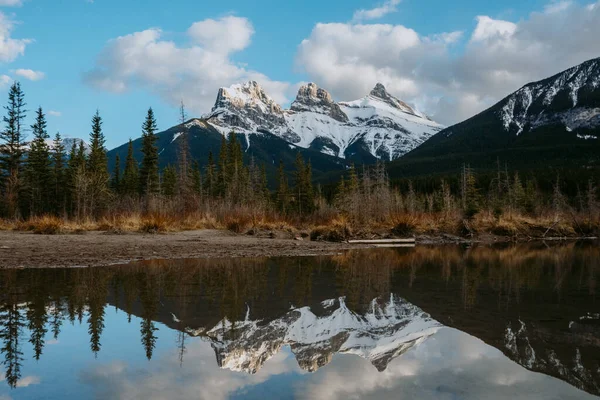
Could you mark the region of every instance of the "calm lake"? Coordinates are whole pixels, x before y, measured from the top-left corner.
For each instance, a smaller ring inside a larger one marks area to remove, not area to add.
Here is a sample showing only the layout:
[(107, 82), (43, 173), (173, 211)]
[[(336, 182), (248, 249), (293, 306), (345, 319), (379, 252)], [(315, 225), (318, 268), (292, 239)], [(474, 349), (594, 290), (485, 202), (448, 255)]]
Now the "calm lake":
[(326, 257), (161, 261), (140, 262), (124, 266), (96, 268), (17, 270), (0, 271), (0, 399), (224, 399), (228, 398), (289, 399), (343, 399), (352, 398), (393, 399), (591, 399), (600, 396), (600, 252), (598, 243), (539, 244), (496, 247), (470, 247), (448, 246), (353, 251)]

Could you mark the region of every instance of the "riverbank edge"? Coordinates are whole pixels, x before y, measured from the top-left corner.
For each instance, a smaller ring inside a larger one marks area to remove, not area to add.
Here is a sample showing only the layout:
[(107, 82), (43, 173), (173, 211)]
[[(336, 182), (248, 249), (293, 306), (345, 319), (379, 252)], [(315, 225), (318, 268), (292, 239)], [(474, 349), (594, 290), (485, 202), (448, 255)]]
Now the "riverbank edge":
[[(197, 230), (162, 234), (124, 233), (120, 234), (96, 231), (73, 234), (45, 235), (14, 231), (0, 231), (0, 269), (97, 267), (102, 266), (126, 264), (136, 261), (146, 261), (162, 259), (197, 259), (216, 258), (317, 256), (337, 254), (348, 250), (374, 248), (368, 244), (350, 244), (344, 241), (332, 242), (311, 240), (305, 235), (290, 236), (288, 232), (256, 232), (252, 235), (234, 233), (222, 230)], [(593, 238), (572, 237), (556, 238), (525, 238), (505, 237), (486, 234), (467, 238), (450, 235), (429, 236), (425, 235), (414, 236), (417, 245), (485, 245), (519, 243), (541, 241), (561, 241), (598, 240)]]

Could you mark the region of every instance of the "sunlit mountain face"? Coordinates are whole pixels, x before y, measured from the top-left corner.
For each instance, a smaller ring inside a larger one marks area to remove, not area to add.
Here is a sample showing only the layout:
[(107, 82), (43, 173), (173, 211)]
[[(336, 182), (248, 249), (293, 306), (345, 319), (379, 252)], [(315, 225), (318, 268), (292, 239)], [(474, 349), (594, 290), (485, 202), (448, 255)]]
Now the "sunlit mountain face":
[(214, 260), (156, 261), (93, 269), (4, 270), (0, 272), (0, 380), (0, 398), (190, 398), (283, 397), (292, 398), (396, 398), (400, 395), (411, 398), (527, 398), (536, 394), (548, 398), (592, 398), (600, 394), (600, 321), (596, 302), (600, 255), (598, 246), (573, 244), (556, 246), (450, 247), (356, 251), (330, 257)]

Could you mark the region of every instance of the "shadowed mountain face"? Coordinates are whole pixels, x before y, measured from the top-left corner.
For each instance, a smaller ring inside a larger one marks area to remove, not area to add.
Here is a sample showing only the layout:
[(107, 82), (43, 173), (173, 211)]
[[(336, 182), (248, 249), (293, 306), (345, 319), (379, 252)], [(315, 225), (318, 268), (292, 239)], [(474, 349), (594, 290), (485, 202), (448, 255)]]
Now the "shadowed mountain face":
[[(257, 166), (264, 166), (271, 183), (275, 183), (279, 161), (283, 161), (288, 173), (291, 174), (294, 167), (294, 163), (297, 153), (301, 153), (304, 159), (311, 162), (313, 173), (317, 176), (336, 171), (341, 172), (345, 170), (347, 164), (344, 160), (309, 149), (298, 147), (271, 133), (265, 132), (259, 134), (251, 133), (238, 133), (237, 137), (243, 149), (246, 165), (253, 159)], [(159, 152), (159, 163), (161, 168), (171, 165), (177, 165), (180, 148), (180, 141), (184, 140), (183, 131), (187, 132), (189, 150), (192, 160), (197, 161), (202, 168), (208, 165), (210, 152), (216, 162), (219, 156), (223, 135), (207, 122), (200, 119), (192, 119), (185, 124), (176, 126), (157, 134), (157, 140), (156, 145)], [(116, 156), (120, 157), (122, 169), (128, 152), (128, 144), (125, 144), (108, 152), (108, 160), (111, 173), (114, 168)], [(142, 138), (133, 141), (134, 156), (138, 161), (142, 159)]]
[[(329, 370), (338, 355), (371, 362), (374, 371), (388, 371), (397, 362), (421, 354), (420, 349), (444, 336), (444, 326), (460, 330), (498, 349), (507, 357), (524, 368), (554, 377), (595, 395), (600, 395), (600, 319), (597, 301), (597, 281), (600, 271), (600, 249), (595, 245), (572, 244), (547, 247), (543, 244), (494, 248), (428, 247), (351, 252), (332, 257), (216, 260), (152, 261), (123, 266), (90, 269), (14, 270), (0, 272), (0, 348), (7, 382), (17, 387), (31, 368), (22, 352), (31, 346), (33, 358), (44, 359), (51, 334), (59, 341), (69, 321), (85, 325), (85, 346), (96, 356), (110, 351), (116, 333), (107, 303), (139, 319), (139, 339), (125, 345), (142, 349), (148, 359), (164, 344), (155, 333), (158, 327), (165, 326), (177, 333), (177, 343), (169, 338), (168, 346), (177, 346), (180, 363), (186, 364), (186, 346), (194, 339), (211, 346), (214, 356), (207, 362), (224, 370), (259, 375), (288, 350), (302, 370), (318, 373)], [(468, 349), (451, 349), (457, 353)]]
[(480, 168), (494, 168), (497, 159), (513, 168), (528, 169), (543, 169), (576, 166), (599, 167), (600, 160), (600, 57), (586, 62), (541, 81), (530, 83), (481, 113), (465, 121), (442, 130), (416, 149), (391, 165), (393, 175), (455, 172), (464, 162)]

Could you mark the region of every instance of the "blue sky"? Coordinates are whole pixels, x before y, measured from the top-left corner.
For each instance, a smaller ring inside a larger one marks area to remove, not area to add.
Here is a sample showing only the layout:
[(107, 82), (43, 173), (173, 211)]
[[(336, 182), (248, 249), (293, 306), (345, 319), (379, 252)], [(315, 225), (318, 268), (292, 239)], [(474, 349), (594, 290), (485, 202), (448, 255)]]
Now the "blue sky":
[(300, 83), (312, 80), (331, 92), (335, 100), (352, 100), (366, 94), (377, 81), (382, 81), (391, 93), (412, 103), (441, 122), (451, 124), (476, 113), (531, 80), (540, 79), (600, 54), (600, 2), (580, 1), (505, 0), (501, 2), (421, 0), (327, 1), (308, 0), (283, 2), (274, 0), (201, 2), (189, 0), (60, 0), (21, 0), (0, 0), (0, 56), (1, 96), (5, 96), (11, 79), (21, 80), (30, 110), (40, 105), (53, 114), (48, 116), (50, 131), (73, 137), (88, 137), (91, 116), (98, 107), (104, 119), (109, 149), (139, 135), (144, 114), (149, 105), (156, 109), (160, 129), (166, 129), (177, 122), (177, 102), (183, 98), (192, 117), (209, 111), (219, 87), (254, 78), (278, 101), (285, 105), (292, 100)]

